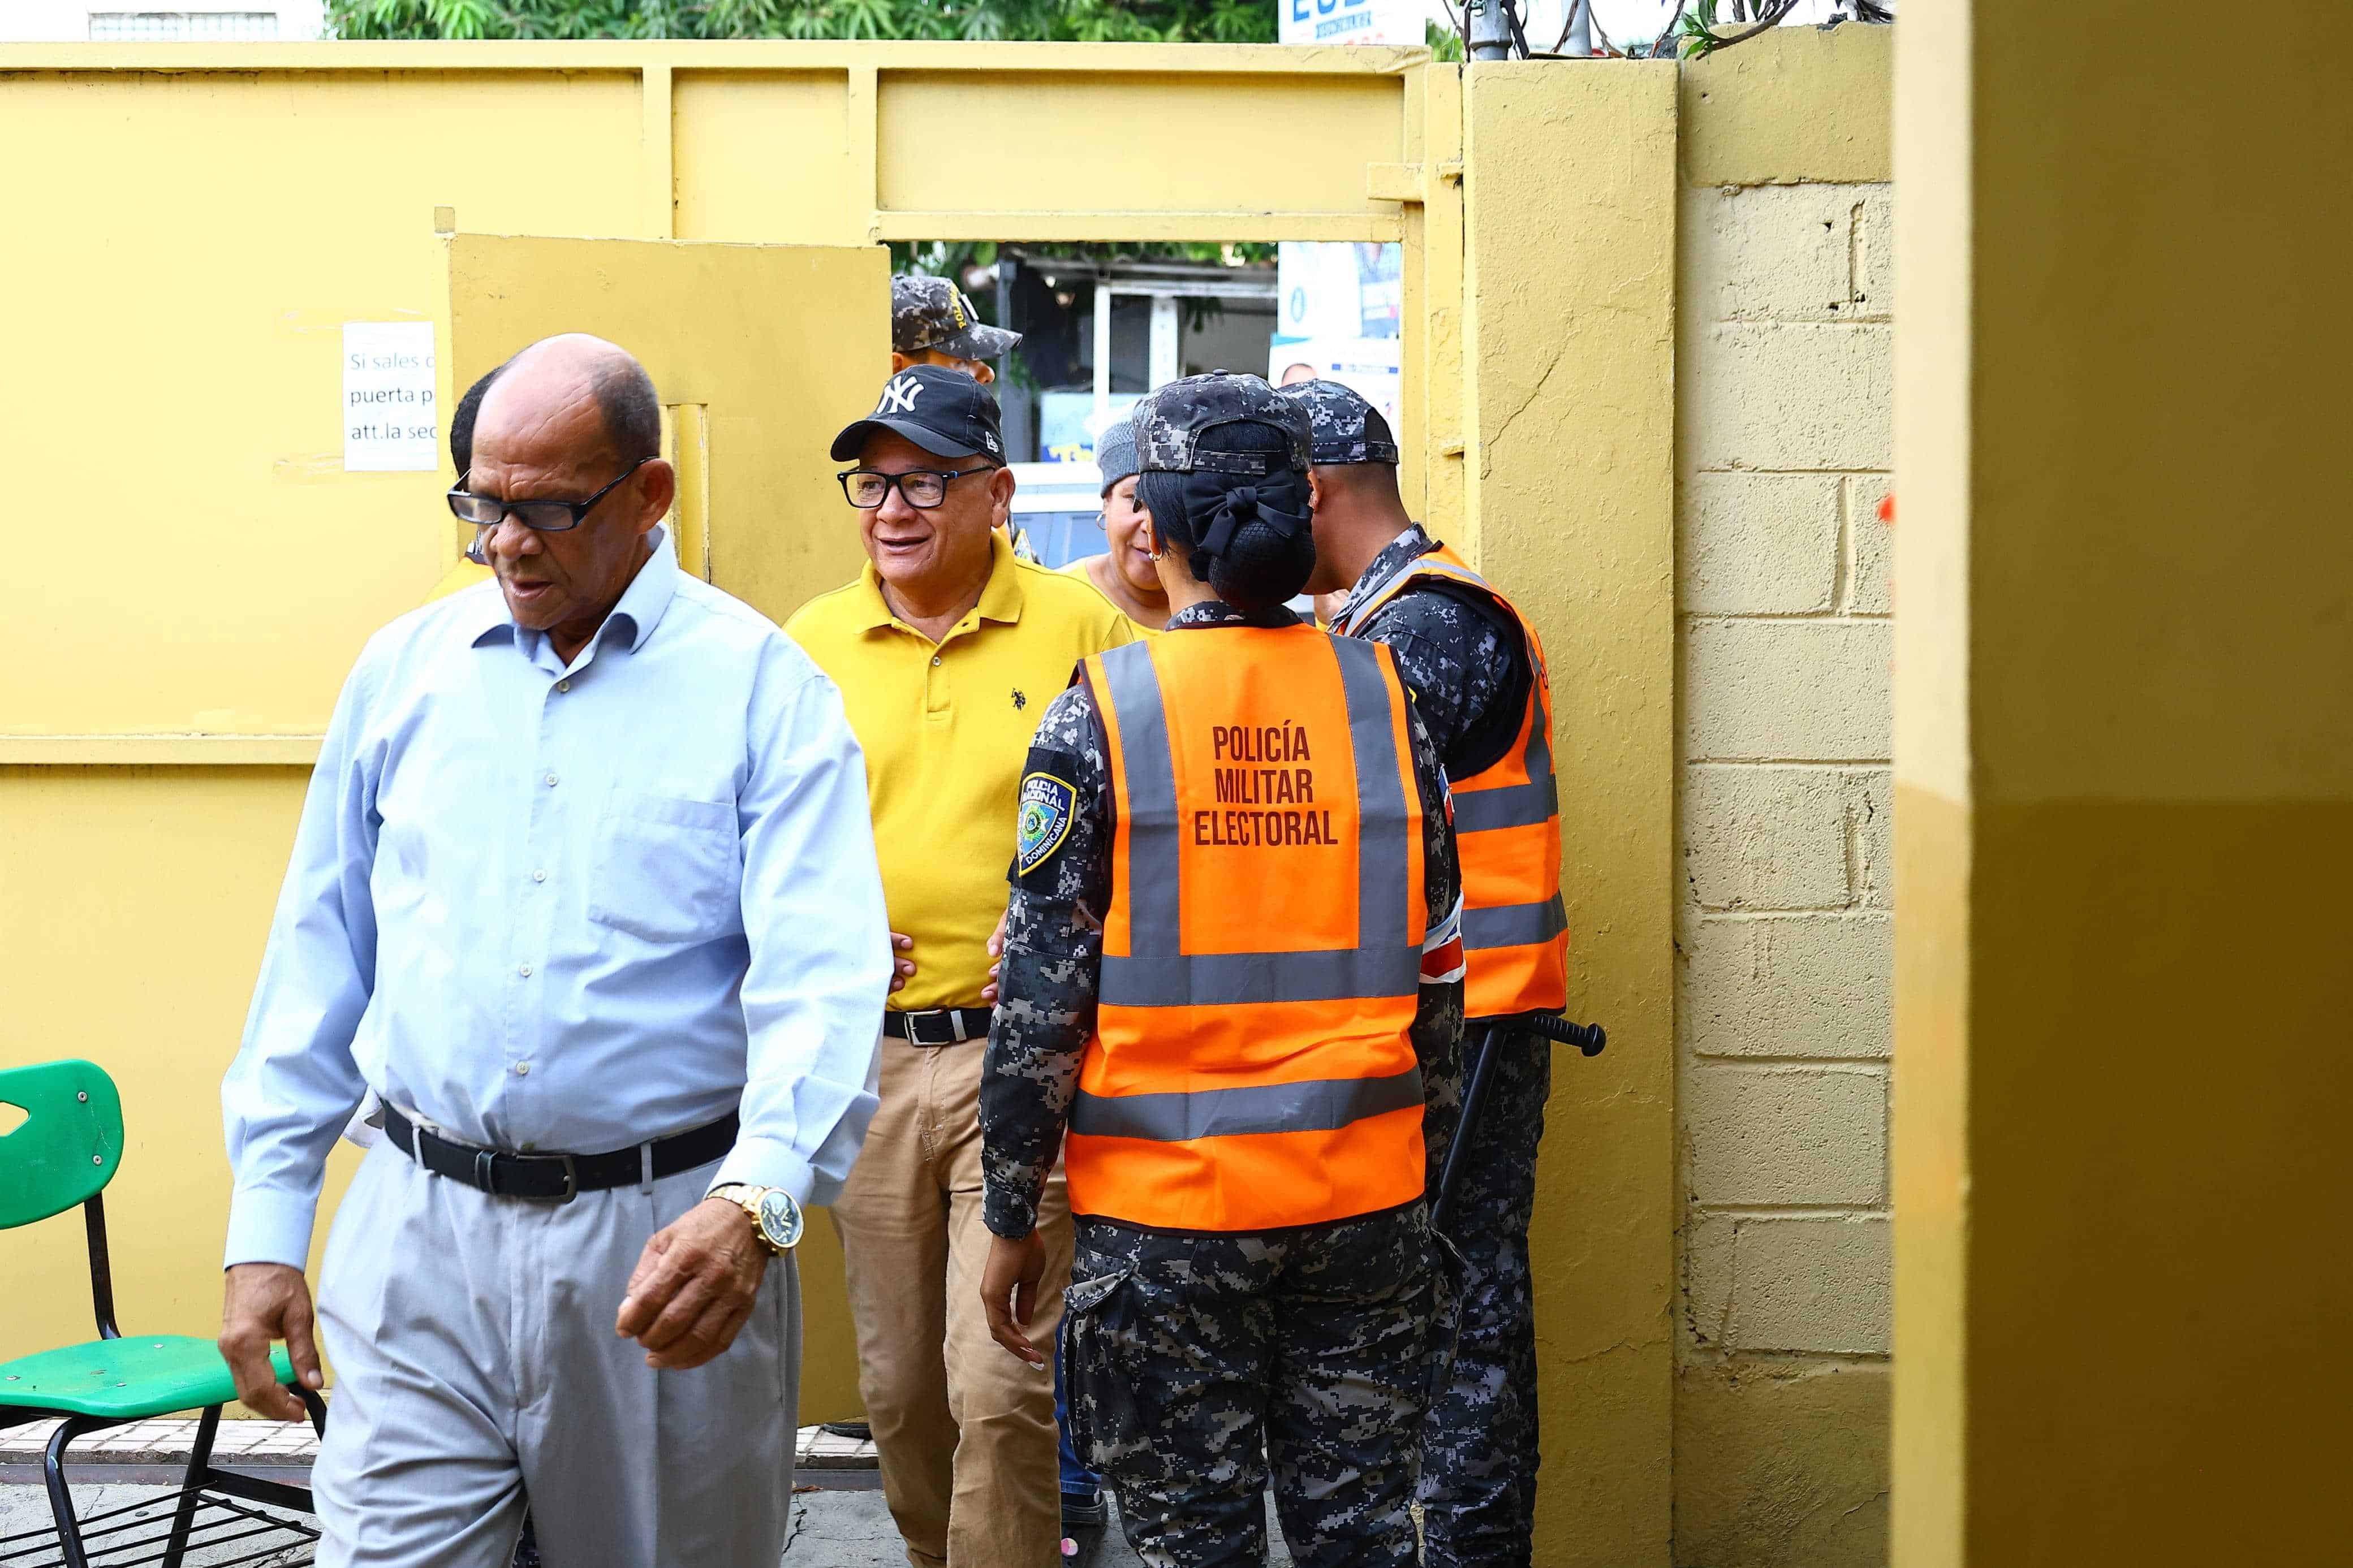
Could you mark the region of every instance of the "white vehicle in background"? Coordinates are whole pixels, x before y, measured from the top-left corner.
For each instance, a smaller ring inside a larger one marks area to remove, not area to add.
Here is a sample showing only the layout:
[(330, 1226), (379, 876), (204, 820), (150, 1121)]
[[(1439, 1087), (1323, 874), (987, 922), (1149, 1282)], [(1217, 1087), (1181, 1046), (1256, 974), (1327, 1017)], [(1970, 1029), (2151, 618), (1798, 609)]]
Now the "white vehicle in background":
[(1092, 462), (1012, 463), (1017, 487), (1012, 507), (1011, 530), (1017, 553), (1054, 569), (1108, 549), (1103, 526), (1100, 472)]

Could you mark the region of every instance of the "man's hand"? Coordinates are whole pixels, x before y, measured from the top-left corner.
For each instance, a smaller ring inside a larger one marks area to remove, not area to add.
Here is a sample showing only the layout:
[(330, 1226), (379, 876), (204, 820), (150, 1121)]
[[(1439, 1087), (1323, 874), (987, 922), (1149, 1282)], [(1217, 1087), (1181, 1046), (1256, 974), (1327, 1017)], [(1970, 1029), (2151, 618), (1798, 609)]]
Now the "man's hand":
[(989, 981), (981, 993), (982, 1002), (993, 1006), (997, 999), (999, 989), (998, 983), (1006, 936), (1008, 913), (1001, 913), (987, 945), (987, 951), (991, 962), (988, 972)]
[(1043, 1367), (1047, 1361), (1023, 1331), (1034, 1317), (1037, 1289), (1044, 1273), (1046, 1258), (1042, 1238), (1035, 1230), (1018, 1240), (993, 1237), (981, 1288), (984, 1308), (990, 1333), (998, 1344), (1033, 1366)]
[(744, 1208), (723, 1199), (707, 1198), (649, 1240), (630, 1280), (617, 1319), (617, 1334), (636, 1339), (648, 1351), (647, 1364), (660, 1370), (684, 1370), (702, 1365), (726, 1351), (751, 1310), (772, 1254), (758, 1240)]
[(274, 1341), (285, 1340), (291, 1363), (303, 1386), (316, 1391), (323, 1383), (314, 1340), (311, 1300), (301, 1270), (275, 1262), (232, 1265), (226, 1273), (223, 1326), (216, 1343), (233, 1375), (239, 1400), (260, 1416), (298, 1421), (307, 1415), (301, 1402), (279, 1384), (270, 1362)]
[(915, 963), (906, 955), (912, 949), (913, 942), (910, 936), (893, 931), (890, 933), (893, 955), (892, 973), (888, 992), (895, 993), (902, 989), (915, 973)]

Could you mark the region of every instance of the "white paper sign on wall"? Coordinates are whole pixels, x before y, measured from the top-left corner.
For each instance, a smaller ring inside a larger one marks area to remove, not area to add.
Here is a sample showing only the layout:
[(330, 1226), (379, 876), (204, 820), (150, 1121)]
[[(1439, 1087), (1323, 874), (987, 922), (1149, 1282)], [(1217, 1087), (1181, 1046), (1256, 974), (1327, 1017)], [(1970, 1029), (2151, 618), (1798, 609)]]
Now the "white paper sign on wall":
[(439, 465), (434, 328), (431, 322), (352, 322), (343, 323), (342, 396), (344, 435), (343, 465), (347, 471), (431, 471)]

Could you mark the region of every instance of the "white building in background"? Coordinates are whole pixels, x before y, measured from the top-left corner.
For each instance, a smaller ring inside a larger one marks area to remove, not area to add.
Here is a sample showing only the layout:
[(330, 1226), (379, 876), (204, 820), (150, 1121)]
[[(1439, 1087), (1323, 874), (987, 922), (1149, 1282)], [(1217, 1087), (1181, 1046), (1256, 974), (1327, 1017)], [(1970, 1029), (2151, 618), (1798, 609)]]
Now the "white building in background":
[(322, 38), (326, 27), (324, 0), (0, 0), (0, 41), (45, 41), (71, 42), (135, 40), (247, 41), (300, 41)]

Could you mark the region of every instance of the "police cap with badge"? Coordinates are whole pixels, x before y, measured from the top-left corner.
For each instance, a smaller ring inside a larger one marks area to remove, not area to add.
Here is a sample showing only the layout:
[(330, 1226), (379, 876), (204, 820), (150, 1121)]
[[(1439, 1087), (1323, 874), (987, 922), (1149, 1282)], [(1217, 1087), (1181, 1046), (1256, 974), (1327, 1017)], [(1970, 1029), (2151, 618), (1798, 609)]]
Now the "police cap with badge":
[[(1184, 541), (1186, 527), (1178, 519), (1155, 517), (1155, 528), (1173, 546), (1188, 547), (1193, 573), (1205, 582), (1210, 579), (1212, 559), (1234, 556), (1237, 540), (1250, 524), (1264, 524), (1270, 531), (1248, 535), (1241, 554), (1261, 556), (1312, 548), (1311, 521), (1296, 481), (1254, 484), (1281, 474), (1303, 474), (1311, 468), (1313, 436), (1308, 410), (1257, 376), (1219, 371), (1174, 381), (1144, 397), (1132, 414), (1141, 471), (1187, 476), (1187, 508), (1199, 526), (1198, 540)], [(1279, 451), (1229, 451), (1204, 438), (1235, 423), (1269, 427), (1282, 437)]]
[(903, 273), (892, 278), (892, 349), (906, 355), (931, 350), (970, 361), (992, 361), (1019, 343), (1021, 333), (980, 322), (969, 299), (949, 279)]
[(1364, 464), (1398, 465), (1400, 453), (1388, 423), (1381, 412), (1354, 390), (1337, 382), (1317, 379), (1281, 388), (1281, 395), (1305, 408), (1311, 423), (1313, 462), (1317, 466)]

